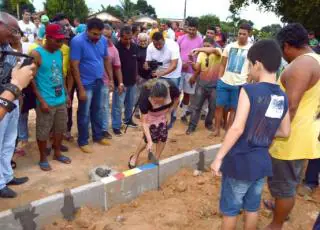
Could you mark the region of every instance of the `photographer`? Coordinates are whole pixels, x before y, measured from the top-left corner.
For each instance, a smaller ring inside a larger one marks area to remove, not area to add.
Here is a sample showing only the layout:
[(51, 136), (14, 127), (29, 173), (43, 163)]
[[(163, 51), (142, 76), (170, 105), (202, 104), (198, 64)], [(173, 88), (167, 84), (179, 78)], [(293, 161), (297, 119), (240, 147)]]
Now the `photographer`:
[[(2, 118), (0, 125), (0, 197), (5, 198), (13, 198), (17, 196), (17, 194), (7, 186), (13, 185), (19, 185), (28, 181), (28, 177), (18, 178), (14, 178), (11, 162), (12, 157), (15, 147), (18, 127), (19, 107), (18, 97), (20, 96), (21, 90), (23, 88), (27, 85), (31, 77), (30, 72), (34, 66), (28, 66), (21, 69), (15, 68), (17, 61), (15, 56), (9, 55), (4, 56), (2, 52), (0, 66), (0, 74), (1, 92), (0, 96), (2, 100), (0, 111), (0, 118)], [(4, 12), (0, 12), (0, 51), (13, 51), (9, 43), (11, 41), (15, 41), (19, 36), (19, 26), (17, 20), (12, 16)], [(11, 113), (5, 114), (6, 111)], [(13, 72), (9, 72), (13, 69)]]
[(167, 122), (168, 124), (168, 118), (173, 110), (178, 106), (180, 93), (178, 88), (174, 84), (172, 81), (167, 81), (160, 79), (151, 79), (145, 83), (142, 89), (139, 103), (139, 107), (142, 114), (141, 120), (143, 133), (143, 138), (139, 145), (136, 153), (129, 158), (128, 167), (131, 169), (136, 167), (140, 153), (147, 148), (148, 152), (151, 152), (153, 144), (156, 144), (156, 156), (158, 160), (165, 147), (168, 135)]

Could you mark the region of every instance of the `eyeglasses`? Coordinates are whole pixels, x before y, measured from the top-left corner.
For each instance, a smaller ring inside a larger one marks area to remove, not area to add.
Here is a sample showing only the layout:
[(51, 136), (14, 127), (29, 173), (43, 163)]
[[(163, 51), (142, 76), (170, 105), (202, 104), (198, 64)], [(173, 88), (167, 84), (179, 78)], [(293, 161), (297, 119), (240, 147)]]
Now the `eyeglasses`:
[(11, 33), (13, 36), (17, 36), (20, 35), (20, 30), (16, 28), (6, 24), (3, 24)]

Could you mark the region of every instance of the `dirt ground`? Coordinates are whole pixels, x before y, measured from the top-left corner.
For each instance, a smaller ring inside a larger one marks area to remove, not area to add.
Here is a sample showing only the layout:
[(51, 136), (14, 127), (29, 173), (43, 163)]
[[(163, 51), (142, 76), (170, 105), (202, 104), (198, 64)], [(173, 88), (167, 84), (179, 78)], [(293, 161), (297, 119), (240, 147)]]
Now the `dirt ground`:
[[(219, 204), (219, 196), (220, 178), (213, 178), (210, 171), (195, 177), (192, 170), (183, 169), (176, 175), (167, 180), (161, 187), (160, 191), (154, 191), (145, 193), (135, 200), (130, 203), (116, 206), (106, 212), (88, 207), (85, 207), (78, 210), (75, 220), (71, 222), (63, 220), (57, 220), (52, 224), (44, 227), (44, 230), (74, 230), (78, 229), (101, 230), (194, 230), (198, 229), (207, 230), (211, 229), (215, 230), (220, 229), (221, 223), (221, 217), (218, 210)], [(284, 230), (311, 230), (320, 209), (320, 189), (312, 197), (308, 197), (308, 201), (302, 197), (298, 197), (296, 205), (290, 216), (290, 220), (285, 225)], [(259, 215), (258, 229), (262, 229), (271, 221), (272, 215), (270, 211), (262, 208)], [(262, 197), (266, 199), (271, 198), (266, 186)], [(242, 229), (242, 215), (238, 225), (238, 230)]]
[[(10, 208), (14, 208), (59, 192), (80, 186), (89, 182), (88, 174), (91, 169), (99, 165), (107, 165), (118, 171), (127, 170), (128, 159), (130, 155), (134, 153), (138, 145), (142, 138), (142, 132), (139, 128), (135, 129), (129, 128), (127, 133), (120, 137), (113, 136), (110, 146), (102, 146), (96, 143), (92, 144), (94, 153), (90, 154), (83, 154), (75, 141), (71, 143), (65, 141), (64, 144), (69, 147), (69, 152), (64, 154), (72, 158), (72, 164), (66, 165), (52, 160), (52, 154), (49, 158), (49, 162), (54, 170), (47, 172), (41, 171), (38, 165), (39, 158), (39, 154), (35, 139), (35, 113), (30, 110), (29, 121), (29, 143), (26, 149), (27, 155), (16, 159), (17, 165), (15, 172), (16, 176), (29, 176), (29, 182), (21, 186), (12, 187), (18, 193), (18, 197), (14, 199), (0, 199), (0, 211), (6, 210)], [(190, 136), (186, 136), (185, 133), (187, 127), (178, 120), (173, 130), (169, 132), (169, 138), (168, 143), (162, 155), (162, 159), (173, 155), (178, 154), (194, 149), (211, 145), (216, 144), (221, 142), (221, 138), (213, 140), (208, 138), (209, 132), (204, 127), (204, 122), (200, 120), (198, 131)], [(74, 111), (74, 123), (72, 132), (75, 137), (77, 135), (76, 118)], [(142, 163), (145, 158), (142, 158)]]

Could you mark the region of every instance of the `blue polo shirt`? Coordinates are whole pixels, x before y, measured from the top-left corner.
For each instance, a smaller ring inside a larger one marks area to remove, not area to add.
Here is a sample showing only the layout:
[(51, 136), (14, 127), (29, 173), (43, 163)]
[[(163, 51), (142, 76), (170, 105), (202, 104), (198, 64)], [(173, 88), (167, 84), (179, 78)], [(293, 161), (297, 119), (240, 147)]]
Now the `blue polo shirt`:
[(98, 79), (102, 79), (105, 71), (104, 66), (104, 59), (108, 56), (107, 45), (107, 40), (103, 35), (97, 43), (93, 43), (88, 37), (87, 32), (83, 32), (72, 39), (71, 44), (71, 52), (70, 57), (71, 61), (80, 61), (79, 65), (80, 75), (81, 81), (83, 85), (87, 85), (91, 84)]

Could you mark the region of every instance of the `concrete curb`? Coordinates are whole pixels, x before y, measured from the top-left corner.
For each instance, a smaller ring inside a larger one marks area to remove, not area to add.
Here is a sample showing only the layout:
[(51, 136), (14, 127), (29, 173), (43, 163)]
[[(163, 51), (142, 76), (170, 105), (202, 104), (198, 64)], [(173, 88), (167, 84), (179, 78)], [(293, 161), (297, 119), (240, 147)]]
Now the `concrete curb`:
[(212, 162), (216, 155), (221, 145), (219, 144), (183, 153), (160, 161), (159, 165), (151, 164), (147, 164), (103, 179), (99, 182), (90, 183), (64, 192), (53, 195), (18, 208), (0, 212), (0, 229), (9, 230), (30, 230), (39, 229), (44, 225), (52, 223), (55, 219), (63, 217), (68, 220), (72, 220), (77, 209), (83, 206), (88, 206), (100, 208), (106, 210), (117, 204), (129, 202), (133, 200), (144, 192), (157, 189), (167, 178), (172, 176), (182, 168), (190, 168), (202, 170)]

